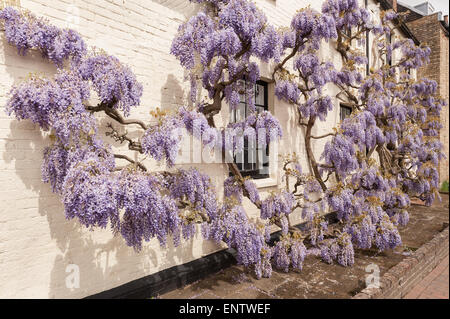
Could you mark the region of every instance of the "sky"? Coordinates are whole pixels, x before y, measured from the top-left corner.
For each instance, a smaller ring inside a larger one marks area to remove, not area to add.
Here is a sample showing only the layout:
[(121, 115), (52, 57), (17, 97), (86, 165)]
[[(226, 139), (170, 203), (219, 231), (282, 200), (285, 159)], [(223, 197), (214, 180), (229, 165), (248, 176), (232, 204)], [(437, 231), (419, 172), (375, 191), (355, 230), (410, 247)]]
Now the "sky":
[[(449, 11), (449, 4), (448, 0), (428, 0), (435, 9), (435, 13), (436, 12), (442, 11), (444, 17), (444, 15), (448, 15)], [(425, 0), (400, 0), (398, 1), (411, 6), (413, 6), (425, 2)]]

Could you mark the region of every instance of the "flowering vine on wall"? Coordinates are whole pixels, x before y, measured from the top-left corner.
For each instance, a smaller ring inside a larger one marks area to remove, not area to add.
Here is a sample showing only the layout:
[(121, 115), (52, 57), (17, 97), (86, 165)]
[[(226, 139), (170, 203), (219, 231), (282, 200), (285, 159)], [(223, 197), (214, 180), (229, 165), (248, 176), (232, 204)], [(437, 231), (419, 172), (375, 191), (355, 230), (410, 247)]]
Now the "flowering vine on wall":
[[(406, 225), (411, 197), (418, 197), (430, 205), (438, 195), (438, 162), (442, 156), (439, 138), (439, 114), (445, 102), (436, 95), (436, 83), (426, 79), (415, 79), (410, 72), (428, 62), (429, 48), (418, 46), (410, 39), (388, 40), (402, 22), (402, 16), (393, 11), (381, 12), (380, 23), (376, 23), (366, 9), (359, 7), (356, 0), (324, 0), (321, 12), (305, 7), (295, 13), (290, 26), (277, 29), (269, 24), (263, 12), (248, 0), (190, 0), (200, 4), (200, 11), (179, 27), (170, 50), (190, 75), (192, 107), (180, 107), (175, 113), (153, 112), (158, 121), (151, 125), (139, 119), (129, 118), (131, 108), (139, 107), (143, 89), (131, 69), (109, 54), (88, 49), (80, 35), (73, 30), (57, 28), (44, 19), (8, 7), (0, 11), (0, 19), (4, 22), (6, 39), (22, 56), (35, 49), (59, 70), (53, 77), (32, 76), (10, 89), (7, 112), (20, 120), (31, 120), (53, 136), (53, 144), (45, 149), (42, 167), (43, 181), (50, 183), (53, 191), (61, 196), (67, 219), (77, 218), (82, 225), (90, 228), (110, 226), (115, 234), (120, 234), (129, 246), (139, 250), (144, 242), (156, 237), (164, 248), (170, 238), (176, 245), (193, 237), (198, 223), (205, 239), (223, 242), (236, 249), (238, 262), (254, 269), (258, 278), (271, 276), (272, 265), (288, 272), (289, 268), (301, 269), (306, 254), (320, 255), (325, 262), (348, 266), (354, 263), (354, 249), (391, 249), (401, 244), (398, 227)], [(253, 85), (260, 79), (259, 62), (266, 62), (272, 66), (271, 81), (275, 87), (275, 95), (295, 109), (298, 126), (304, 129), (305, 156), (308, 164), (305, 171), (300, 165), (298, 154), (285, 155), (283, 166), (285, 187), (263, 199), (252, 180), (244, 177), (232, 161), (227, 164), (233, 175), (225, 180), (223, 202), (214, 189), (208, 176), (194, 168), (183, 170), (173, 168), (180, 148), (179, 129), (183, 128), (205, 145), (236, 153), (242, 150), (244, 144), (238, 134), (227, 134), (227, 130), (240, 130), (263, 146), (280, 139), (283, 134), (279, 122), (270, 112), (256, 112), (253, 99), (247, 101), (252, 114), (238, 123), (230, 123), (224, 128), (217, 127), (214, 118), (225, 104), (236, 110), (242, 95), (251, 96), (254, 85), (242, 86), (242, 79)], [(166, 162), (166, 171), (152, 172), (142, 163), (120, 154), (114, 154), (110, 146), (101, 139), (95, 115), (99, 111), (114, 121), (108, 125), (107, 138), (126, 144), (129, 149)], [(321, 136), (313, 136), (313, 128), (335, 109), (334, 97), (327, 94), (329, 85), (339, 90), (336, 97), (351, 107), (353, 113), (334, 130)], [(366, 76), (367, 58), (352, 43), (363, 44), (366, 31), (374, 37), (379, 61)], [(343, 60), (339, 66), (320, 59), (318, 51), (326, 42), (335, 48)], [(260, 222), (252, 223), (241, 204), (245, 196), (260, 210)], [(132, 125), (142, 131), (141, 138), (133, 139), (117, 130), (116, 125)], [(290, 215), (297, 208), (307, 222), (306, 230), (291, 226)], [(320, 158), (315, 158), (311, 140), (328, 138)], [(270, 246), (270, 229), (275, 224), (283, 232), (280, 240)], [(328, 225), (322, 213), (334, 211), (340, 223)], [(92, 91), (100, 98), (98, 105), (87, 105)], [(115, 159), (128, 161), (129, 165), (119, 168)], [(200, 99), (203, 89), (209, 96)], [(394, 51), (398, 61), (391, 63)]]

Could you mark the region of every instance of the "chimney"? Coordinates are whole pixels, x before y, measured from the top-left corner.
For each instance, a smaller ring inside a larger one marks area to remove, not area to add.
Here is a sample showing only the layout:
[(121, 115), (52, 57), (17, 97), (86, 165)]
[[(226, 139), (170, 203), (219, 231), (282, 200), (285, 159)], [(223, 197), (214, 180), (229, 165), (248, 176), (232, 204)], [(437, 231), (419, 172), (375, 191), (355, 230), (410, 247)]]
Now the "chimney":
[(445, 15), (444, 17), (445, 25), (448, 26), (449, 24), (448, 19), (448, 15)]

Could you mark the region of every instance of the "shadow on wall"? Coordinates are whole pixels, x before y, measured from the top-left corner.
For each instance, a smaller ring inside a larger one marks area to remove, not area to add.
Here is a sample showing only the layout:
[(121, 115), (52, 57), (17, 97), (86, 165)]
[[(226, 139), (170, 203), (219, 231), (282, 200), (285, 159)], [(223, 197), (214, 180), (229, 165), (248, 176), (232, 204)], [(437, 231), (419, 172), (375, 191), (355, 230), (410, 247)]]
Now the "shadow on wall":
[[(45, 262), (39, 259), (55, 256), (53, 267), (51, 271), (48, 292), (49, 298), (82, 297), (115, 287), (153, 272), (154, 267), (161, 269), (194, 259), (193, 252), (193, 240), (183, 243), (176, 249), (171, 243), (163, 250), (163, 254), (158, 253), (158, 244), (156, 240), (146, 244), (139, 253), (127, 246), (121, 236), (113, 236), (109, 229), (90, 232), (75, 220), (65, 220), (64, 209), (59, 196), (51, 192), (50, 185), (42, 182), (40, 171), (44, 148), (51, 143), (46, 134), (29, 121), (20, 121), (13, 120), (10, 125), (10, 131), (7, 137), (6, 150), (2, 155), (5, 163), (14, 163), (12, 180), (20, 179), (25, 188), (38, 195), (38, 214), (47, 218), (50, 237), (58, 249), (42, 251), (42, 246), (53, 246), (40, 237), (35, 242), (34, 256), (22, 256), (30, 266), (27, 270), (34, 273), (25, 273), (24, 277), (33, 278), (36, 274), (32, 269)], [(16, 49), (4, 42), (6, 72), (16, 84), (23, 80), (30, 71), (44, 70), (50, 75), (57, 70), (35, 53), (22, 58), (18, 64)], [(173, 75), (169, 75), (166, 84), (161, 91), (162, 106), (169, 108), (174, 105), (181, 105), (183, 90)], [(80, 288), (70, 290), (65, 283), (70, 274), (70, 264), (79, 266)], [(12, 215), (16, 207), (11, 207), (8, 211)], [(113, 142), (106, 137), (104, 137), (105, 142)], [(29, 227), (38, 227), (31, 223)], [(22, 249), (31, 248), (23, 246)], [(42, 266), (38, 271), (42, 272)]]
[[(181, 106), (186, 105), (185, 93), (178, 79), (173, 74), (169, 74), (167, 77), (165, 82), (161, 88), (160, 93), (159, 105), (151, 105), (151, 109), (158, 107), (163, 111), (168, 112), (176, 110)], [(108, 131), (107, 126), (108, 124), (112, 124), (115, 130), (117, 130), (120, 134), (127, 133), (127, 136), (136, 141), (140, 139), (144, 132), (138, 125), (121, 125), (109, 117), (105, 116), (101, 116), (99, 119), (99, 134), (104, 136), (104, 141), (112, 145), (119, 153), (128, 152), (127, 142), (119, 143), (104, 135)], [(164, 169), (165, 165), (164, 162), (159, 163), (148, 156), (145, 156), (137, 152), (132, 151), (126, 154), (135, 160), (141, 161), (145, 158), (144, 164), (149, 167), (155, 167), (159, 169)], [(128, 165), (128, 162), (120, 160), (116, 160), (118, 166)], [(145, 101), (142, 101), (142, 106), (150, 109), (150, 105), (146, 105)], [(151, 123), (156, 123), (155, 118), (151, 117), (150, 118)], [(131, 115), (132, 119), (137, 116)]]
[(173, 74), (169, 74), (164, 85), (162, 86), (161, 91), (161, 103), (160, 107), (162, 111), (166, 111), (175, 110), (182, 106), (186, 105), (186, 101), (189, 99), (185, 95), (185, 93), (177, 78)]

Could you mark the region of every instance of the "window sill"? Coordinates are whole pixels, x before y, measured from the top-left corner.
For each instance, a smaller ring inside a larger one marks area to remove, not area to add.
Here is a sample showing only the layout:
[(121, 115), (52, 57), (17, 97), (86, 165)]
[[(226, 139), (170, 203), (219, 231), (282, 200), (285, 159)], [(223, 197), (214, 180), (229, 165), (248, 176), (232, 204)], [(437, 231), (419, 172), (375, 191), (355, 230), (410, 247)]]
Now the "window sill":
[(253, 181), (255, 184), (257, 188), (263, 188), (276, 186), (278, 185), (277, 180), (278, 179), (272, 178), (265, 178), (263, 179), (253, 179)]

